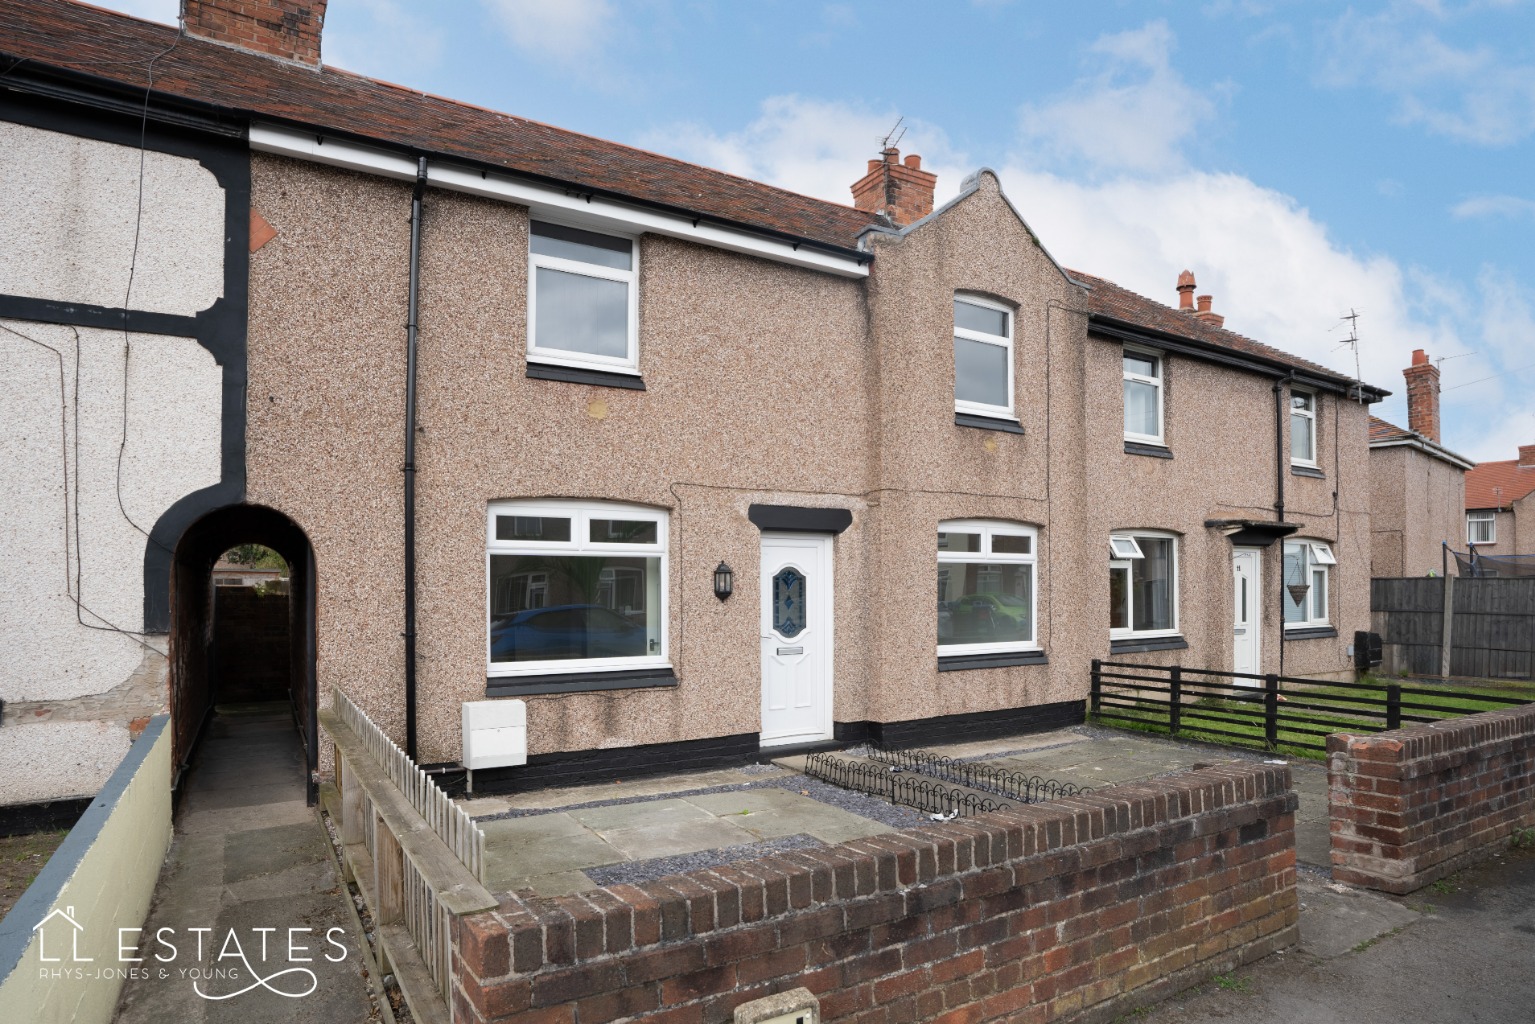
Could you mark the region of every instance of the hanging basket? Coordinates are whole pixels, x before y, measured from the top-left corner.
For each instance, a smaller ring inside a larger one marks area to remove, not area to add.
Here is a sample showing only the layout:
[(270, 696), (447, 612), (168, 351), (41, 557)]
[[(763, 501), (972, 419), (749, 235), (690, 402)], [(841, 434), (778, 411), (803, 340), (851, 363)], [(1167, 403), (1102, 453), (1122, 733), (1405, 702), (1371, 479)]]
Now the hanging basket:
[(1286, 588), (1292, 599), (1298, 605), (1303, 605), (1310, 588), (1309, 584), (1289, 584)]

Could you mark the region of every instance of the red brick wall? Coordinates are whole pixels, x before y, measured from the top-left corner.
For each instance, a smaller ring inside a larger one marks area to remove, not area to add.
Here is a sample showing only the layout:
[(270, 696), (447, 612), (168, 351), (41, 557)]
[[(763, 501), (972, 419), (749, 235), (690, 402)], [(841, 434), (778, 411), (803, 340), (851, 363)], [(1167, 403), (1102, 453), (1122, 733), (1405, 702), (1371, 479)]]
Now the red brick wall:
[(1334, 735), (1327, 738), (1331, 813), (1331, 856), (1335, 880), (1404, 894), (1445, 876), (1490, 851), (1522, 823), (1535, 825), (1535, 706), (1528, 706), (1369, 736)]
[(1049, 1021), (1081, 1016), (1104, 1020), (1295, 942), (1297, 932), (1293, 814), (1296, 804), (1286, 767), (1235, 763), (1061, 801), (631, 886), (617, 886), (559, 899), (508, 897), (496, 911), (457, 919), (454, 930), (455, 1020), (600, 1024), (623, 1017), (668, 1024), (724, 1023), (742, 1002), (802, 985), (819, 995), (823, 1019), (888, 1024), (905, 1021)]
[(327, 0), (183, 0), (182, 19), (187, 33), (194, 36), (286, 59), (317, 65), (320, 61), (321, 35)]
[(214, 619), (212, 665), (212, 696), (217, 703), (287, 700), (289, 695), (290, 653), (289, 646), (290, 600), (285, 593), (259, 594), (253, 587), (214, 586)]

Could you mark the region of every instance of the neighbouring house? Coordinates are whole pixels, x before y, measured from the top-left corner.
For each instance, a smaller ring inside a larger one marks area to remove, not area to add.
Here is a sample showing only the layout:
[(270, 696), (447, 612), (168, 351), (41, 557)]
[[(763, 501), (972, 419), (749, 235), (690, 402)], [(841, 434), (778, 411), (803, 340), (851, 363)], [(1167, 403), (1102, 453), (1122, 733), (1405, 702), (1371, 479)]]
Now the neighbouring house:
[(1498, 556), (1535, 554), (1535, 501), (1530, 496), (1535, 493), (1535, 444), (1519, 446), (1517, 459), (1477, 463), (1466, 475), (1464, 540), (1480, 554)]
[(1185, 270), (1171, 306), (1057, 264), (987, 169), (934, 210), (935, 176), (892, 148), (870, 161), (849, 207), (326, 67), (319, 60), (324, 6), (184, 0), (181, 31), (62, 0), (0, 0), (0, 167), (10, 195), (0, 211), (0, 427), (15, 455), (4, 468), (17, 573), (2, 600), (19, 648), (0, 675), (0, 804), (88, 794), (122, 753), (131, 720), (168, 708), (183, 764), (219, 688), (206, 643), (214, 561), (240, 542), (270, 546), (291, 566), (289, 690), (314, 772), (328, 770), (314, 708), (339, 686), (423, 763), (456, 764), (464, 702), (527, 697), (528, 765), (476, 773), (482, 789), (728, 763), (770, 747), (864, 739), (904, 745), (1081, 722), (1093, 659), (1348, 678), (1353, 634), (1369, 625), (1368, 405), (1387, 393), (1230, 331)]
[(1371, 481), (1371, 572), (1374, 577), (1405, 577), (1444, 573), (1447, 565), (1446, 547), (1459, 548), (1462, 542), (1462, 515), (1466, 500), (1467, 474), (1474, 463), (1440, 445), (1440, 398), (1439, 369), (1421, 349), (1413, 351), (1411, 365), (1404, 370), (1407, 392), (1409, 429), (1404, 429), (1373, 416), (1369, 417), (1369, 465)]

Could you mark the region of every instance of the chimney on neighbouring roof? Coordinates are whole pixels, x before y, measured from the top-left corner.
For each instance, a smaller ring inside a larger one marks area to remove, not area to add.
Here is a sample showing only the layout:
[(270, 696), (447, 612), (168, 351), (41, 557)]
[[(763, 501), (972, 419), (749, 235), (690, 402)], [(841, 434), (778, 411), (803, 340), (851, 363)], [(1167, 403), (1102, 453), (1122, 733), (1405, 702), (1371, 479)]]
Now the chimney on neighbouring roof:
[(1440, 443), (1440, 371), (1421, 348), (1413, 352), (1411, 365), (1403, 371), (1406, 380), (1409, 429), (1436, 443)]
[(910, 153), (902, 163), (898, 148), (888, 146), (882, 153), (882, 158), (869, 160), (867, 174), (852, 186), (855, 208), (865, 212), (885, 215), (896, 227), (903, 227), (927, 216), (933, 211), (936, 174), (921, 169), (921, 156)]
[(180, 18), (184, 30), (189, 36), (317, 67), (320, 63), (321, 37), (327, 0), (181, 0)]
[(1518, 449), (1519, 455), (1517, 464), (1518, 468), (1535, 468), (1535, 444), (1530, 445), (1521, 445)]
[(1177, 290), (1179, 294), (1179, 309), (1192, 312), (1194, 308), (1194, 293), (1196, 286), (1194, 274), (1190, 270), (1185, 270), (1179, 274), (1177, 282)]
[(1192, 314), (1201, 321), (1216, 327), (1222, 327), (1225, 319), (1222, 315), (1214, 313), (1211, 309), (1213, 297), (1209, 294), (1197, 296), (1198, 309)]

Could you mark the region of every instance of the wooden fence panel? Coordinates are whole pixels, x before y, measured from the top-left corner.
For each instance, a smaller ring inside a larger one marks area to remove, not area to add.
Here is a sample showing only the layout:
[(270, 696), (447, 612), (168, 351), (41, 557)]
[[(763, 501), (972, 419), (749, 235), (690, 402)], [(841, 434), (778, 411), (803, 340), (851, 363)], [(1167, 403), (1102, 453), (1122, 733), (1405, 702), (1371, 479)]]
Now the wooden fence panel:
[[(1450, 675), (1500, 679), (1535, 679), (1535, 578), (1516, 578), (1457, 578), (1454, 583)], [(1443, 578), (1378, 578), (1371, 581), (1372, 628), (1382, 636), (1384, 651), (1383, 671), (1389, 674), (1438, 675), (1442, 648), (1444, 582)]]

